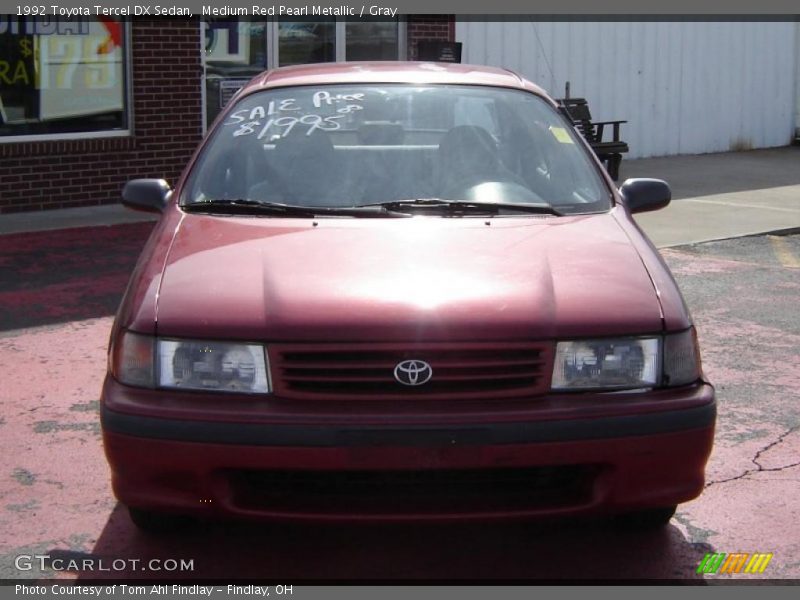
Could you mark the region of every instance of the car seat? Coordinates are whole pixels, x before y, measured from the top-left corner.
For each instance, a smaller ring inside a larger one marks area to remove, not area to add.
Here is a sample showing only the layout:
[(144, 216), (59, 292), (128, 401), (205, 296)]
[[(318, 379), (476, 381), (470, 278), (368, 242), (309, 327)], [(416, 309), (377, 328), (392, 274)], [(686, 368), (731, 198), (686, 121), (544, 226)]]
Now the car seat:
[(266, 200), (306, 206), (323, 206), (339, 200), (340, 178), (334, 147), (327, 133), (318, 129), (308, 136), (304, 128), (298, 128), (275, 142), (274, 147), (267, 152), (269, 158), (264, 166), (264, 180), (250, 188), (250, 197), (257, 200)]

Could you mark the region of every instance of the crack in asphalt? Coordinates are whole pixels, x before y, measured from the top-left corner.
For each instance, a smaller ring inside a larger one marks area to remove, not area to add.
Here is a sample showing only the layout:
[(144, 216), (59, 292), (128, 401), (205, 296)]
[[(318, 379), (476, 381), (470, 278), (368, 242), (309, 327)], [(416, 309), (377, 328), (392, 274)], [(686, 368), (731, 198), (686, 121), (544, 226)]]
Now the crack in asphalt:
[(800, 461), (778, 467), (765, 467), (759, 462), (759, 458), (766, 452), (773, 448), (785, 440), (785, 438), (796, 431), (800, 430), (800, 426), (794, 426), (783, 433), (775, 440), (757, 451), (751, 462), (757, 467), (754, 469), (748, 469), (742, 473), (736, 476), (721, 480), (710, 481), (705, 484), (705, 490), (714, 485), (745, 479), (749, 475), (764, 472), (777, 472), (800, 466)]

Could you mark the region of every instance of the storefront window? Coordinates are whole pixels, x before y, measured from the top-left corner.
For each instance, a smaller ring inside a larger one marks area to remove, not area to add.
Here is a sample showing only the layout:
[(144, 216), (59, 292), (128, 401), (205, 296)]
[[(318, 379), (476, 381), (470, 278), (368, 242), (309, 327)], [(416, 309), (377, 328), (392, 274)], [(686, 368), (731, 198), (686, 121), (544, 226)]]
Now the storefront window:
[(127, 34), (125, 25), (117, 20), (87, 17), (70, 19), (44, 18), (21, 18), (0, 14), (0, 141), (13, 136), (54, 135), (123, 131), (128, 129), (126, 81), (126, 54)]

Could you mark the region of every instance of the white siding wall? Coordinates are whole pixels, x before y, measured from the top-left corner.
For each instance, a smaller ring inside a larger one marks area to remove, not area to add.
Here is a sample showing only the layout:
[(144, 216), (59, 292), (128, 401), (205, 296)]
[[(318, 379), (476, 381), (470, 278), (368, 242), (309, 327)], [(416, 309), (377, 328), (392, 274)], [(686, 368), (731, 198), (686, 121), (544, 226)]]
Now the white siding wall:
[(795, 23), (796, 27), (795, 34), (795, 47), (796, 67), (795, 86), (796, 84), (795, 101), (795, 138), (800, 140), (800, 21)]
[(456, 39), (463, 43), (463, 62), (507, 67), (543, 86), (553, 97), (563, 97), (567, 80), (571, 85), (571, 96), (587, 98), (595, 120), (627, 119), (621, 133), (631, 148), (630, 157), (688, 154), (788, 145), (793, 137), (798, 100), (798, 37), (800, 30), (794, 22), (541, 22), (516, 16), (500, 21), (456, 21)]

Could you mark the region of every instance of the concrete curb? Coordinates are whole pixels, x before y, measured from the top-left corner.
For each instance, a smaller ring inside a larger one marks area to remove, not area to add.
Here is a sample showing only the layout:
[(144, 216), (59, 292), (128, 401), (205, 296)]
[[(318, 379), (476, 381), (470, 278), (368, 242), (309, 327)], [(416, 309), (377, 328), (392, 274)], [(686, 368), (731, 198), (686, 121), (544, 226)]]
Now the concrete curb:
[(657, 245), (657, 248), (671, 248), (694, 245), (728, 240), (733, 239), (768, 236), (786, 236), (800, 234), (800, 227), (791, 227), (787, 228), (765, 231), (759, 231), (752, 233), (745, 233), (713, 238), (706, 238), (684, 242), (668, 244)]

